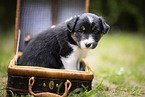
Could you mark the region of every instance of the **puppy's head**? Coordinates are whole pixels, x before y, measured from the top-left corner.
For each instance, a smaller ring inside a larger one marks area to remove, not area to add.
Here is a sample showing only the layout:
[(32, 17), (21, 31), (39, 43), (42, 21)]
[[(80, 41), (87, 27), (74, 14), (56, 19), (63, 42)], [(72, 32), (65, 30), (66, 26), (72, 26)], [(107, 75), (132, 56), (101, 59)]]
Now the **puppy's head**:
[(90, 49), (94, 49), (97, 45), (102, 36), (108, 32), (110, 27), (105, 21), (102, 17), (97, 17), (99, 16), (89, 13), (84, 13), (84, 14), (73, 17), (66, 21), (68, 33), (70, 33), (72, 38), (73, 38), (73, 39), (77, 44), (80, 48), (85, 49), (83, 48)]

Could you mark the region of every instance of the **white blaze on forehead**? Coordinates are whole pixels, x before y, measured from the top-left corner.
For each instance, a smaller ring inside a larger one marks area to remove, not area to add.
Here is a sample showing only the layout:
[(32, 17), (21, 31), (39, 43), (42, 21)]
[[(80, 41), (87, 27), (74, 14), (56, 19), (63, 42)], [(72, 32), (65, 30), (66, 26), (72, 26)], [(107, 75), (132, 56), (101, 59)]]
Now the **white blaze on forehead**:
[(92, 17), (88, 16), (87, 16), (90, 22), (91, 23), (92, 23), (94, 19)]
[(91, 46), (92, 48), (94, 41), (95, 43), (95, 41), (91, 35), (90, 35), (88, 39), (81, 40), (80, 43), (80, 47), (82, 48), (86, 48), (86, 44), (91, 44), (90, 48)]

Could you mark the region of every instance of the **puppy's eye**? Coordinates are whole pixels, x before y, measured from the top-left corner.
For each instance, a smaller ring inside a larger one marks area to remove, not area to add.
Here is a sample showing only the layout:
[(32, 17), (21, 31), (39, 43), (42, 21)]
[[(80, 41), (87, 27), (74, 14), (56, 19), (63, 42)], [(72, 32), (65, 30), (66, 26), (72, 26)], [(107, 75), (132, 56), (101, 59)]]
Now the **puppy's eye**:
[(95, 31), (94, 33), (97, 34), (99, 33)]
[(99, 34), (100, 33), (99, 30), (95, 29), (97, 30), (94, 30), (95, 35), (96, 34)]
[(83, 25), (80, 30), (77, 31), (80, 33), (84, 33), (85, 29), (85, 27)]

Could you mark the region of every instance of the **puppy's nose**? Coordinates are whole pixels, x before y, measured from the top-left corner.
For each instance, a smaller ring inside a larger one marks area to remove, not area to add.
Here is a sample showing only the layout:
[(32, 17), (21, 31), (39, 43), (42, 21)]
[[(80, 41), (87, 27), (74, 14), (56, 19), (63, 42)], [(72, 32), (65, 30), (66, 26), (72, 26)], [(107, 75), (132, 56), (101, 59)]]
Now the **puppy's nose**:
[(85, 45), (88, 49), (91, 45), (91, 43), (86, 43)]

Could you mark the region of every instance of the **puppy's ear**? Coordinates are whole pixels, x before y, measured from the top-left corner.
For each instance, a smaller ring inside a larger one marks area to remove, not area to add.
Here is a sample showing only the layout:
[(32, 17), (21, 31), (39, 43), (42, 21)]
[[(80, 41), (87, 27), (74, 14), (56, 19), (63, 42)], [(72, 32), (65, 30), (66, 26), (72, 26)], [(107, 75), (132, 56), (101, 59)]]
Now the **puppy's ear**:
[(76, 17), (70, 18), (71, 19), (67, 20), (66, 25), (67, 23), (67, 29), (70, 33), (74, 32), (74, 30), (76, 26), (77, 22), (79, 18), (79, 16), (74, 16)]
[(105, 21), (102, 17), (99, 17), (101, 27), (103, 35), (104, 34), (105, 34), (109, 31), (110, 27)]

